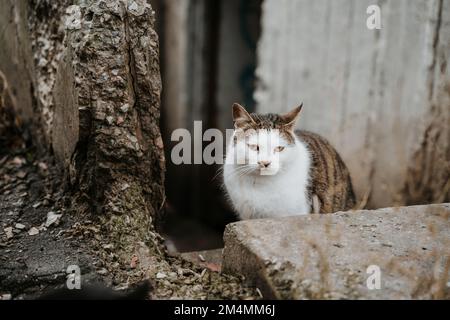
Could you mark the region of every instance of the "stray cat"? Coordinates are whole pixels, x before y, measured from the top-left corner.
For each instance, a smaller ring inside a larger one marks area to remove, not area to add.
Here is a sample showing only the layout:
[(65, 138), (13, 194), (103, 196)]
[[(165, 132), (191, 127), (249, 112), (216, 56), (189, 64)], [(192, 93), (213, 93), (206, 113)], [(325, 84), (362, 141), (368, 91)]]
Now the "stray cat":
[(285, 115), (271, 114), (249, 114), (240, 104), (233, 104), (234, 133), (227, 150), (226, 160), (223, 170), (224, 185), (229, 198), (240, 219), (268, 218), (316, 213), (328, 213), (352, 209), (355, 204), (355, 197), (348, 169), (335, 149), (323, 138), (316, 134), (301, 130), (293, 130), (298, 119), (302, 106), (298, 107)]

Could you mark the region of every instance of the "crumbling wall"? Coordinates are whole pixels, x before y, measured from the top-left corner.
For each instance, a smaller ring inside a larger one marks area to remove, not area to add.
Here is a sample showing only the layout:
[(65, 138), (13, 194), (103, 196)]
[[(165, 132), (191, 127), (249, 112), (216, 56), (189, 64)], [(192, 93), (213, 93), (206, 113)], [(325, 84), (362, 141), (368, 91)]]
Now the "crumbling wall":
[[(258, 85), (255, 95), (260, 112), (282, 112), (304, 103), (299, 128), (311, 130), (323, 135), (335, 145), (349, 167), (359, 200), (370, 207), (449, 201), (450, 155), (450, 109), (449, 96), (450, 72), (447, 65), (450, 57), (450, 2), (441, 0), (425, 1), (340, 1), (324, 0), (312, 1), (266, 0), (263, 5), (262, 36), (258, 50)], [(381, 29), (370, 30), (366, 25), (368, 6), (377, 4), (381, 10)]]

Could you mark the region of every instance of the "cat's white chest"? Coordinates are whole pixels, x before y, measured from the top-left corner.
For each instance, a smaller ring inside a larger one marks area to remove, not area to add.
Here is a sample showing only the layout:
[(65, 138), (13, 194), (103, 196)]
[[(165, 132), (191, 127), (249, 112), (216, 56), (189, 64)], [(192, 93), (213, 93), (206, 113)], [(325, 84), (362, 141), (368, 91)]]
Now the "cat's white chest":
[(224, 180), (228, 195), (237, 213), (242, 220), (262, 218), (273, 218), (286, 216), (303, 215), (310, 213), (310, 202), (307, 196), (307, 191), (309, 168), (309, 157), (304, 148), (299, 151), (299, 158), (286, 170), (274, 176), (249, 176), (237, 177), (230, 174), (228, 178), (226, 174), (233, 169), (224, 167)]
[(306, 196), (306, 188), (299, 184), (290, 183), (286, 181), (267, 184), (259, 178), (256, 182), (248, 181), (236, 185), (235, 190), (231, 192), (230, 196), (237, 211), (241, 219), (270, 218), (308, 214), (310, 210), (309, 207), (309, 202)]

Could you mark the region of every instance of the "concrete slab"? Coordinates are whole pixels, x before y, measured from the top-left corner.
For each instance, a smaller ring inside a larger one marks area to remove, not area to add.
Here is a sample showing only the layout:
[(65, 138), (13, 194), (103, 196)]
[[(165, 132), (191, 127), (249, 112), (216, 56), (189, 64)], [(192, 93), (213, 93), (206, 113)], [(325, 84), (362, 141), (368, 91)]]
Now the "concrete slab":
[(449, 277), (450, 261), (450, 204), (431, 205), (391, 208), (338, 213), (327, 215), (313, 215), (275, 219), (241, 221), (227, 226), (224, 237), (225, 243), (223, 265), (223, 272), (243, 274), (251, 284), (258, 286), (265, 298), (293, 299), (450, 299)]

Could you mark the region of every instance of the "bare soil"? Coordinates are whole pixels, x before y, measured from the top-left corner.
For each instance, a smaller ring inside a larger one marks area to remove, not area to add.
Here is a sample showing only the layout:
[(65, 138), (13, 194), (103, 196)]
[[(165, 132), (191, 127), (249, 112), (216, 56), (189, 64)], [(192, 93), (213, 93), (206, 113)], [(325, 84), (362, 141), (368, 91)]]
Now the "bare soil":
[[(39, 152), (33, 147), (26, 147), (24, 142), (16, 143), (14, 148), (0, 147), (0, 297), (16, 299), (33, 299), (50, 290), (64, 286), (66, 281), (66, 270), (69, 265), (78, 265), (82, 271), (82, 282), (100, 282), (122, 291), (144, 279), (150, 279), (154, 288), (150, 296), (154, 299), (255, 299), (259, 297), (254, 288), (248, 288), (243, 285), (243, 278), (222, 274), (216, 269), (194, 264), (183, 259), (178, 255), (169, 255), (163, 245), (154, 245), (160, 252), (152, 253), (144, 243), (136, 250), (140, 254), (130, 256), (126, 265), (117, 257), (113, 245), (104, 242), (105, 237), (96, 237), (102, 230), (95, 216), (85, 212), (86, 208), (74, 207), (75, 202), (72, 191), (64, 189), (63, 173), (56, 167), (51, 156)], [(59, 217), (55, 223), (45, 226), (49, 214)]]

